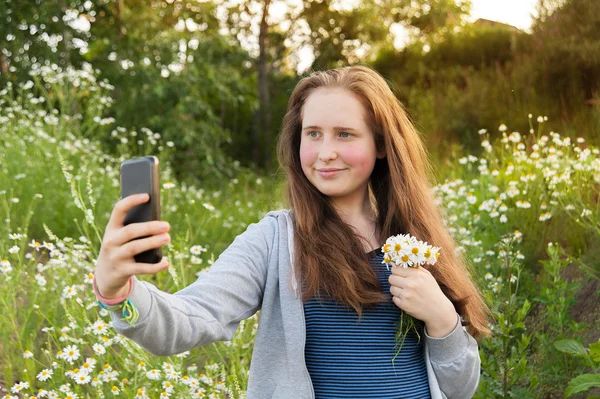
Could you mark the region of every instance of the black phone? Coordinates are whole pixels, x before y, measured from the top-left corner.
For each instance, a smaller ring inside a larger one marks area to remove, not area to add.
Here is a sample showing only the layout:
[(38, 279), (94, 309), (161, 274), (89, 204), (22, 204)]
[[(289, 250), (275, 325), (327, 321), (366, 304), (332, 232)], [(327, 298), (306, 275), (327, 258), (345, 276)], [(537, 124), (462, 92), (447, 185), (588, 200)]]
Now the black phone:
[[(132, 223), (146, 222), (154, 220), (160, 220), (161, 215), (160, 208), (159, 171), (159, 159), (155, 156), (147, 156), (123, 161), (120, 166), (120, 176), (121, 198), (136, 194), (145, 193), (149, 194), (149, 200), (142, 204), (135, 206), (127, 213), (124, 224), (125, 225)], [(135, 261), (141, 263), (150, 263), (154, 264), (160, 262), (162, 258), (162, 249), (160, 247), (145, 251), (134, 256)], [(148, 236), (138, 238), (140, 239), (150, 237)]]

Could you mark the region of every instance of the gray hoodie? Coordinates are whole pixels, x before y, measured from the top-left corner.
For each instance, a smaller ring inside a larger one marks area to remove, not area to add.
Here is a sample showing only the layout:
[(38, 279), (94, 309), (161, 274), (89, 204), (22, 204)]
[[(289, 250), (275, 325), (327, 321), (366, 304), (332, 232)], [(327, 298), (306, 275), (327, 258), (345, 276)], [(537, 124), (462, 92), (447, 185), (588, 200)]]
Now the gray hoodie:
[[(304, 352), (306, 334), (303, 305), (297, 281), (294, 277), (292, 213), (288, 210), (270, 211), (261, 221), (249, 225), (218, 258), (207, 273), (203, 273), (195, 282), (174, 294), (161, 291), (151, 284), (134, 278), (134, 286), (129, 298), (139, 312), (139, 318), (133, 327), (121, 319), (120, 311), (110, 311), (115, 330), (138, 343), (152, 354), (163, 356), (176, 354), (217, 341), (231, 340), (241, 320), (248, 318), (261, 310), (250, 367), (247, 395), (249, 399), (315, 399), (312, 383), (305, 363)], [(461, 317), (457, 314), (456, 328), (444, 338), (431, 338), (425, 329), (424, 355), (432, 399), (470, 399), (478, 387), (480, 371), (480, 360), (477, 343), (461, 324)]]

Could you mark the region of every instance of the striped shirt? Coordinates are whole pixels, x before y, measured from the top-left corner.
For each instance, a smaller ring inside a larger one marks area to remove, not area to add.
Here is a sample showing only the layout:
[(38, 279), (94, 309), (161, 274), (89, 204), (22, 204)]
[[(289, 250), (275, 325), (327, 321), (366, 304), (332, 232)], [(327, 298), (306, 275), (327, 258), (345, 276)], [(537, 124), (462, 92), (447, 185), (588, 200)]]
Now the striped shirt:
[(354, 310), (332, 300), (313, 297), (304, 306), (306, 330), (305, 360), (313, 385), (316, 399), (351, 398), (376, 398), (381, 399), (392, 398), (415, 399), (431, 398), (423, 352), (424, 332), (420, 331), (421, 339), (419, 343), (415, 333), (408, 334), (400, 352), (392, 364), (392, 360), (396, 354), (395, 335), (401, 311), (393, 302), (388, 278), (391, 273), (382, 262), (383, 256), (380, 248), (370, 252), (370, 262), (378, 276), (383, 290), (390, 298), (389, 302), (380, 303), (373, 309), (363, 309), (362, 319), (358, 323), (358, 316)]

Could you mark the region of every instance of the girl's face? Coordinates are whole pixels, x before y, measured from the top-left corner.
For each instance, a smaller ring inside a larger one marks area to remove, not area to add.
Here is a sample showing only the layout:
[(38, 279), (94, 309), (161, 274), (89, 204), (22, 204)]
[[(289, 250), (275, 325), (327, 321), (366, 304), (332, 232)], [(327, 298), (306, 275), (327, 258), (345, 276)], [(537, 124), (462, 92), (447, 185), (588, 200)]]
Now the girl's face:
[(365, 112), (363, 105), (355, 94), (347, 90), (339, 88), (319, 88), (312, 92), (307, 98), (303, 107), (303, 113), (300, 148), (300, 158), (303, 171), (308, 180), (322, 193), (337, 203), (360, 205), (367, 195), (368, 182), (377, 157), (382, 158), (383, 154), (377, 156), (374, 135), (364, 120)]

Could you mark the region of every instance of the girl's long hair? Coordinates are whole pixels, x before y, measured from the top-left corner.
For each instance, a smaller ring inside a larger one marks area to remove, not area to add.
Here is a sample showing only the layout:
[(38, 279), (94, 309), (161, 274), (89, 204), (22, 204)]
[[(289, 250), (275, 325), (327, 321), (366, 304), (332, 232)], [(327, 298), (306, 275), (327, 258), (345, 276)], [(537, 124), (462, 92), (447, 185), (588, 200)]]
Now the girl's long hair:
[(377, 151), (386, 150), (384, 159), (377, 159), (369, 181), (369, 192), (382, 238), (408, 233), (427, 243), (441, 248), (439, 258), (434, 265), (425, 265), (435, 278), (444, 293), (454, 305), (469, 333), (478, 340), (491, 332), (488, 328), (488, 317), (492, 314), (470, 276), (467, 263), (463, 257), (455, 251), (456, 243), (443, 224), (444, 211), (437, 206), (432, 190), (433, 174), (422, 139), (408, 117), (406, 112), (382, 76), (367, 66), (352, 66), (324, 71), (317, 71), (300, 80), (290, 97), (277, 143), (277, 154), (280, 165), (286, 171), (285, 199), (291, 207), (294, 221), (294, 258), (299, 280), (303, 283), (302, 299), (306, 301), (318, 293), (334, 299), (352, 308), (361, 316), (363, 307), (372, 307), (383, 301), (389, 301), (389, 297), (384, 294), (359, 237), (338, 215), (328, 197), (319, 192), (304, 175), (300, 160), (300, 138), (303, 115), (303, 106), (308, 96), (319, 87), (345, 89), (357, 95), (365, 110), (365, 121), (374, 134)]

